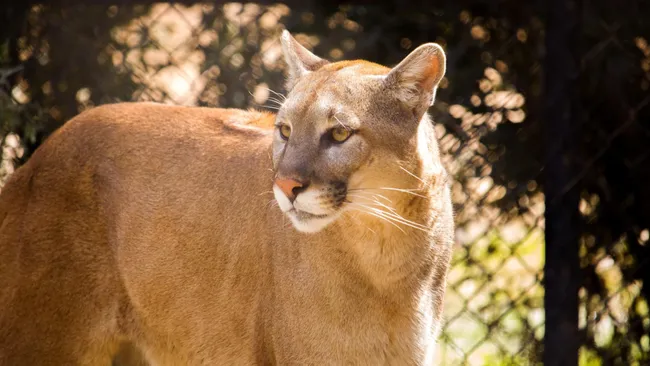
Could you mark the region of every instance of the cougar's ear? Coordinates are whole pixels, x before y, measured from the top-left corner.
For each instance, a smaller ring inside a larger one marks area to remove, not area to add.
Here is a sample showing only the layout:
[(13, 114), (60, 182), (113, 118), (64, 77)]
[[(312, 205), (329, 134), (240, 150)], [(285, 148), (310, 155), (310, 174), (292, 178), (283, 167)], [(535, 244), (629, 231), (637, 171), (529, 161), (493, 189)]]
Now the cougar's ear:
[(286, 89), (291, 90), (299, 78), (309, 73), (317, 70), (321, 67), (328, 63), (328, 61), (320, 58), (308, 50), (295, 40), (287, 30), (283, 30), (281, 37), (282, 48), (285, 60), (288, 66), (288, 74), (286, 84)]
[(446, 62), (446, 58), (443, 50), (438, 44), (432, 43), (427, 43), (418, 47), (389, 72), (385, 80), (389, 89), (394, 93), (395, 97), (412, 110), (415, 116), (419, 119), (434, 102), (437, 86), (445, 74)]

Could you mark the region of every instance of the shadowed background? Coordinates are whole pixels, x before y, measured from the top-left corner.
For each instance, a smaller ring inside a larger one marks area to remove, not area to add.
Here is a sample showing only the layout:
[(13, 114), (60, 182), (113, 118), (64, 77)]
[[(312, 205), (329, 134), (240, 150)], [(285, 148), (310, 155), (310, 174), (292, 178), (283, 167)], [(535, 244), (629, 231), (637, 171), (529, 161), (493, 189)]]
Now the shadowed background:
[(432, 41), (444, 46), (448, 56), (447, 72), (431, 109), (446, 166), (454, 178), (452, 190), (456, 208), (457, 240), (445, 304), (445, 323), (437, 356), (441, 365), (526, 365), (544, 362), (551, 365), (638, 365), (650, 363), (650, 265), (650, 191), (647, 187), (650, 176), (650, 93), (650, 3), (640, 0), (615, 2), (604, 0), (530, 2), (469, 0), (431, 2), (423, 1), (349, 2), (312, 0), (256, 3), (117, 1), (75, 1), (11, 2), (0, 9), (0, 135), (2, 146), (0, 186), (52, 131), (81, 111), (100, 104), (122, 101), (155, 101), (172, 104), (268, 109), (277, 108), (277, 93), (284, 93), (279, 33), (287, 27), (303, 45), (329, 60), (361, 58), (392, 66), (420, 44)]

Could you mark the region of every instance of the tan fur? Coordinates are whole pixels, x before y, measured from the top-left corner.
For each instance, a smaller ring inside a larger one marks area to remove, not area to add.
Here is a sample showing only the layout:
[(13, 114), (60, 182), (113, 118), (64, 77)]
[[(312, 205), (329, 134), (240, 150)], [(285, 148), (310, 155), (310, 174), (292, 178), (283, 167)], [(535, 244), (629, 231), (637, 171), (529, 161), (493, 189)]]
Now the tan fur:
[[(278, 116), (261, 112), (130, 103), (101, 106), (78, 115), (53, 134), (11, 178), (0, 195), (0, 365), (107, 365), (120, 347), (122, 360), (131, 358), (126, 341), (138, 345), (152, 365), (430, 365), (440, 320), (453, 234), (451, 202), (432, 127), (426, 114), (416, 115), (421, 106), (398, 100), (399, 90), (370, 75), (385, 77), (392, 70), (366, 62), (346, 62), (309, 68), (297, 78)], [(296, 229), (278, 207), (271, 191), (276, 175), (301, 174), (312, 183), (305, 197), (334, 179), (346, 181), (349, 196), (340, 208), (333, 208), (337, 219), (310, 234)], [(334, 108), (343, 112), (342, 123), (358, 125), (359, 132), (339, 147), (316, 143), (331, 120), (319, 117)], [(352, 201), (371, 197), (379, 193), (399, 216), (426, 227), (423, 231), (352, 209)], [(295, 129), (288, 144), (283, 143), (272, 123), (289, 121)], [(440, 64), (435, 75), (424, 75), (423, 85), (440, 76)], [(393, 187), (410, 191), (384, 190), (380, 187)], [(321, 61), (308, 53), (308, 60)]]

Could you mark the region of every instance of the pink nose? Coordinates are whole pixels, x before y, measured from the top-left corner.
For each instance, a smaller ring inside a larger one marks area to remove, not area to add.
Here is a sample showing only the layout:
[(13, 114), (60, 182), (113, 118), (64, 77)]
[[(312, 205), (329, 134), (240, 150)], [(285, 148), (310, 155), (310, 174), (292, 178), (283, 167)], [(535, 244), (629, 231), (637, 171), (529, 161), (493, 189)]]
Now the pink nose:
[(293, 201), (301, 188), (305, 186), (304, 184), (293, 179), (287, 178), (276, 178), (275, 183), (280, 189), (289, 199), (289, 200)]

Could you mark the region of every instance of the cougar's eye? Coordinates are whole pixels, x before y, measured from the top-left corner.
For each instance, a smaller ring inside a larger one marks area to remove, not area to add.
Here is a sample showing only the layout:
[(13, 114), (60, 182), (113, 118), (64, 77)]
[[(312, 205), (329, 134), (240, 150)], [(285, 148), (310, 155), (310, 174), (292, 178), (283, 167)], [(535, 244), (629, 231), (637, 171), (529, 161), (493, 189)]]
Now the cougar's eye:
[(279, 126), (279, 130), (281, 135), (283, 139), (288, 140), (291, 134), (291, 127), (285, 124), (283, 124)]
[(337, 142), (341, 143), (347, 140), (351, 135), (351, 131), (345, 128), (341, 127), (336, 127), (331, 130), (331, 136), (334, 141)]

